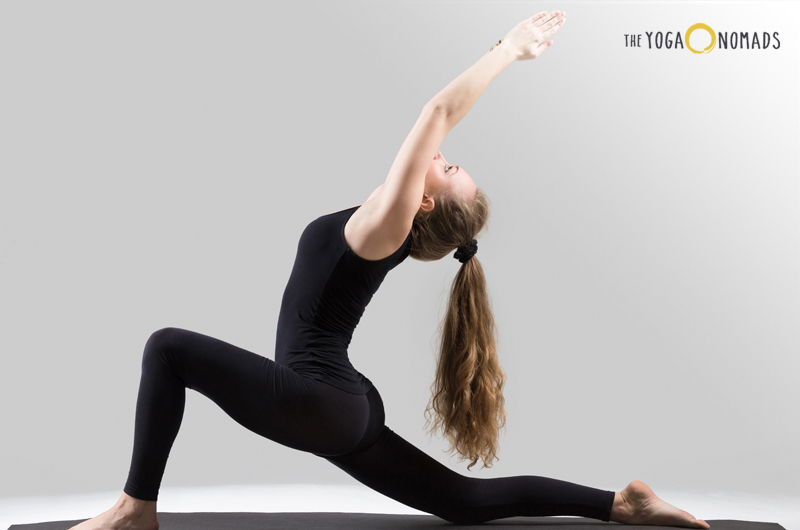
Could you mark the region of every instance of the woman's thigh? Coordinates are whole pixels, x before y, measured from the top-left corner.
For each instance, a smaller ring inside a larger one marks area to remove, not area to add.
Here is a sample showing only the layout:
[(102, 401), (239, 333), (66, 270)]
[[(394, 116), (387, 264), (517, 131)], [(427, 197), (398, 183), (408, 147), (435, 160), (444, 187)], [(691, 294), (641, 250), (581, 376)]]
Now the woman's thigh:
[(367, 428), (369, 413), (367, 396), (350, 394), (302, 375), (265, 357), (212, 337), (184, 329), (171, 327), (159, 330), (152, 334), (145, 348), (143, 364), (143, 377), (149, 363), (155, 362), (157, 369), (167, 368), (179, 378), (185, 387), (195, 390), (212, 400), (237, 422), (255, 433), (292, 448), (324, 456), (341, 454), (352, 450), (363, 437)]

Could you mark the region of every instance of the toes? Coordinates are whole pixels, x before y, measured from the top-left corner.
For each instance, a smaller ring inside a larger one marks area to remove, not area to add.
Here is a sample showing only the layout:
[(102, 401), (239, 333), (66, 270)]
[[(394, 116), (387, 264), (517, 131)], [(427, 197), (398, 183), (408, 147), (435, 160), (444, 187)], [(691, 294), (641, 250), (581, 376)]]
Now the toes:
[(694, 528), (709, 529), (710, 525), (706, 521), (697, 519), (693, 516), (687, 512), (681, 510), (682, 514), (685, 518), (688, 523)]

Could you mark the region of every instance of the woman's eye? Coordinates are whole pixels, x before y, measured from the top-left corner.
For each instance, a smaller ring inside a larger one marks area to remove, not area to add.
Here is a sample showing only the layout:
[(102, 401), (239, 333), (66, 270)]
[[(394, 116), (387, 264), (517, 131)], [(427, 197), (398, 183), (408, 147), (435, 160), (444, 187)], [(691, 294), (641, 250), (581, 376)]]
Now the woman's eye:
[(449, 169), (450, 169), (454, 166), (445, 166), (445, 172), (449, 171)]

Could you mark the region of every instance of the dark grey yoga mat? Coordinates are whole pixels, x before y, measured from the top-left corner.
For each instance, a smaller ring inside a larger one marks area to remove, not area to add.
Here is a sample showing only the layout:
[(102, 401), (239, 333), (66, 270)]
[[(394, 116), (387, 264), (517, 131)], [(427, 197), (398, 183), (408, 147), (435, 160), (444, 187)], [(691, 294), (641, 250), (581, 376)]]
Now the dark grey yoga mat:
[[(531, 517), (527, 518), (517, 517), (488, 522), (481, 525), (469, 526), (454, 525), (434, 516), (422, 515), (392, 515), (380, 514), (305, 512), (291, 513), (227, 513), (211, 512), (189, 513), (172, 513), (167, 512), (157, 514), (161, 530), (267, 530), (300, 529), (316, 530), (335, 529), (370, 530), (421, 529), (433, 528), (484, 529), (491, 527), (500, 527), (504, 530), (521, 529), (534, 530), (599, 530), (608, 526), (617, 526), (626, 530), (656, 530), (655, 526), (623, 525), (582, 518)], [(708, 520), (712, 530), (786, 530), (778, 523), (753, 522), (730, 520)], [(12, 525), (8, 530), (66, 530), (84, 520), (80, 519), (72, 521), (62, 521)]]

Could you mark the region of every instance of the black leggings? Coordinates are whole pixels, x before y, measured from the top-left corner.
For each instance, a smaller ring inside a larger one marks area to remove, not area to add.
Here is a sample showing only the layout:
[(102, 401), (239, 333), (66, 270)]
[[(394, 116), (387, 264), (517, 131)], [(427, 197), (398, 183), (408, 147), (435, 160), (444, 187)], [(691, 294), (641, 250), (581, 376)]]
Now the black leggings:
[(404, 440), (384, 425), (384, 410), (380, 396), (374, 387), (365, 395), (351, 394), (297, 373), (264, 357), (211, 337), (179, 328), (164, 328), (152, 334), (145, 346), (135, 420), (135, 435), (132, 461), (124, 492), (133, 497), (144, 500), (156, 500), (170, 450), (180, 428), (185, 404), (185, 388), (194, 389), (212, 400), (236, 421), (251, 431), (286, 446), (323, 457), (369, 487), (410, 507), (433, 514), (451, 522), (471, 524), (515, 516), (575, 515), (608, 521), (615, 493), (548, 478), (529, 476), (483, 479), (466, 477), (450, 470)]

